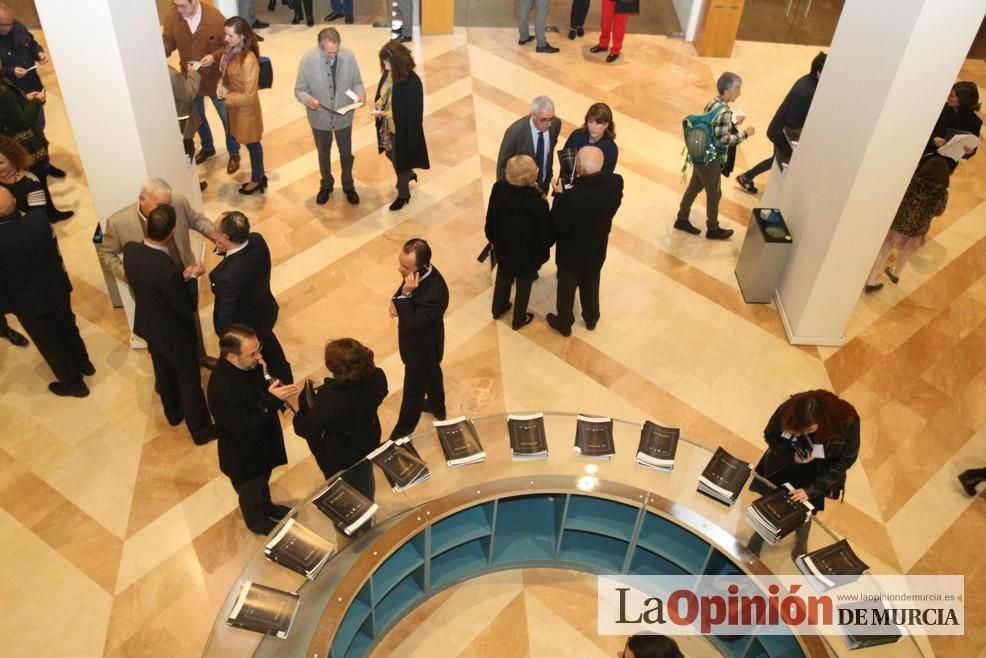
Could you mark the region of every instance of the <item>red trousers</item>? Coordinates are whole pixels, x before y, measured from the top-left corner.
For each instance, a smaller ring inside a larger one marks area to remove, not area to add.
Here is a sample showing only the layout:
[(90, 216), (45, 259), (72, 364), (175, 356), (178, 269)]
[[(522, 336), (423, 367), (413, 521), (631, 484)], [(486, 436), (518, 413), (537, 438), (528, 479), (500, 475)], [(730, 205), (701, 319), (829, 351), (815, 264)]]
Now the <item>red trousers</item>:
[(612, 30), (613, 45), (611, 51), (614, 54), (620, 54), (626, 29), (630, 14), (615, 14), (616, 0), (603, 0), (602, 6), (601, 25), (601, 32), (600, 39), (598, 44), (600, 48), (609, 48), (610, 36)]

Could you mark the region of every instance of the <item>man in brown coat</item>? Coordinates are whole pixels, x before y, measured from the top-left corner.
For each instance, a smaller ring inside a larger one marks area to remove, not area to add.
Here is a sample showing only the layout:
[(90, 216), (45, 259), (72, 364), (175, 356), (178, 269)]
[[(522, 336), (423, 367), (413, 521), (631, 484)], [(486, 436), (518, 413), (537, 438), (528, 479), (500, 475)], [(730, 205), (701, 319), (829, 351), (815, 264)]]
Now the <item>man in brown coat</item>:
[(220, 76), (218, 63), (211, 54), (223, 48), (225, 17), (217, 9), (198, 0), (172, 0), (173, 6), (166, 14), (163, 21), (163, 40), (166, 56), (178, 49), (180, 59), (180, 70), (187, 71), (189, 62), (200, 62), (201, 82), (198, 95), (195, 100), (195, 106), (201, 120), (198, 132), (201, 140), (201, 149), (195, 157), (195, 163), (200, 164), (216, 153), (212, 133), (205, 115), (205, 96), (209, 97), (221, 120), (225, 134), (228, 156), (227, 173), (233, 173), (239, 169), (240, 162), (239, 145), (229, 132), (226, 103), (215, 96)]

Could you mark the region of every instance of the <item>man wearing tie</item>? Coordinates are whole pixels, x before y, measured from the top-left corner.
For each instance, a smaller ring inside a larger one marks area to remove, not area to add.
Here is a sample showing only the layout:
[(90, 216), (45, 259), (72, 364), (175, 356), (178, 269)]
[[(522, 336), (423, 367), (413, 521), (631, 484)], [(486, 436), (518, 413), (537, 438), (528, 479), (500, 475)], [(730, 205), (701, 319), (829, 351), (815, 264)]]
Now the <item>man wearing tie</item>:
[(218, 223), (215, 241), (219, 250), (224, 253), (224, 260), (208, 274), (215, 297), (213, 318), (216, 335), (223, 336), (232, 324), (246, 325), (255, 331), (261, 343), (260, 350), (269, 374), (285, 384), (293, 383), (292, 369), (273, 330), (278, 316), (279, 307), (270, 289), (271, 259), (268, 247), (260, 234), (251, 232), (248, 218), (238, 210), (223, 213)]
[(531, 103), (531, 114), (517, 120), (505, 131), (500, 147), (497, 162), (497, 180), (505, 180), (507, 161), (515, 155), (524, 154), (533, 158), (539, 169), (538, 186), (546, 193), (552, 177), (553, 167), (553, 154), (561, 128), (561, 120), (555, 116), (555, 106), (548, 96), (537, 96)]

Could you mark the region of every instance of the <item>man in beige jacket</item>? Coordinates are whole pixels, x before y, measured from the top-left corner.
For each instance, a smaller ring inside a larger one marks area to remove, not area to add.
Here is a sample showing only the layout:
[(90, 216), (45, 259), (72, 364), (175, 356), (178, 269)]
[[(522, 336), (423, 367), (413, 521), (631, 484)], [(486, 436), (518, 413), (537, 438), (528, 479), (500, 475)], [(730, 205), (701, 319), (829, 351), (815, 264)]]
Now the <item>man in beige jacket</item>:
[[(205, 273), (204, 264), (196, 259), (191, 247), (189, 231), (193, 229), (212, 242), (214, 228), (211, 219), (194, 209), (185, 197), (173, 194), (170, 185), (161, 179), (153, 178), (144, 181), (137, 202), (118, 211), (107, 219), (102, 241), (96, 248), (103, 267), (121, 281), (127, 283), (122, 261), (123, 246), (131, 242), (143, 242), (145, 235), (146, 217), (157, 205), (168, 204), (173, 206), (176, 214), (176, 225), (173, 237), (168, 246), (172, 256), (194, 286), (193, 295), (198, 299), (197, 277)], [(199, 346), (200, 365), (210, 369), (214, 366), (216, 359), (207, 355), (204, 346), (200, 321), (196, 312), (195, 317)]]

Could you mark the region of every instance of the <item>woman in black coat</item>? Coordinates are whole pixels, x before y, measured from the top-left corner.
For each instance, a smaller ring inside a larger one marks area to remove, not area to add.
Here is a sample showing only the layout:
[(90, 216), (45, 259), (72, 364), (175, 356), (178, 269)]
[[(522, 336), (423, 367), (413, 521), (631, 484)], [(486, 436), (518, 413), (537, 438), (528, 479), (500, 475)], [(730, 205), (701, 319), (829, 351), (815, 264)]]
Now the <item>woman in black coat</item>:
[(550, 224), (548, 204), (537, 185), (538, 167), (529, 155), (514, 155), (506, 164), (506, 180), (495, 183), (490, 196), (484, 232), (492, 246), (498, 263), (492, 305), (492, 316), (496, 319), (511, 309), (510, 292), (515, 279), (517, 286), (512, 326), (516, 330), (531, 322), (534, 315), (527, 310), (532, 284), (541, 265), (547, 261), (553, 240)]
[[(980, 136), (982, 121), (976, 113), (980, 108), (978, 89), (974, 83), (966, 81), (959, 81), (954, 84), (934, 128), (924, 151), (924, 156), (937, 156), (937, 149), (957, 134), (967, 133)], [(952, 172), (957, 167), (958, 162), (950, 158), (944, 157)], [(977, 149), (967, 147), (963, 159), (971, 158)]]
[[(810, 501), (816, 512), (824, 510), (826, 496), (837, 499), (843, 496), (847, 470), (857, 461), (860, 444), (860, 417), (852, 405), (826, 390), (812, 390), (793, 395), (774, 412), (763, 434), (769, 447), (755, 468), (757, 473), (778, 487), (788, 482), (795, 489), (790, 497), (794, 502)], [(792, 558), (807, 553), (807, 541), (810, 524), (805, 524), (798, 528)], [(748, 547), (758, 555), (764, 540), (755, 533)], [(770, 489), (755, 480), (751, 488), (766, 494)]]
[(374, 106), (369, 112), (376, 118), (379, 152), (386, 152), (391, 160), (397, 175), (397, 198), (389, 207), (391, 211), (399, 210), (410, 201), (409, 182), (418, 178), (413, 169), (429, 169), (430, 165), (423, 130), (423, 89), (421, 81), (414, 71), (415, 64), (409, 50), (397, 40), (391, 40), (379, 52), (382, 76), (377, 89)]
[(329, 342), (325, 348), (325, 365), (333, 375), (318, 388), (314, 404), (310, 409), (306, 406), (303, 395), (299, 402), (299, 410), (293, 421), (295, 432), (306, 440), (326, 480), (342, 470), (349, 469), (343, 478), (372, 501), (375, 491), (372, 463), (362, 458), (380, 445), (381, 428), (377, 414), (378, 408), (389, 392), (385, 373), (374, 365), (373, 352), (354, 339), (344, 338)]

